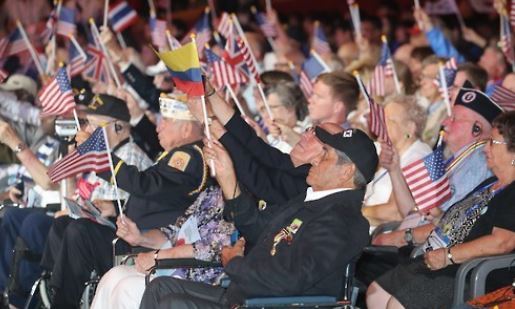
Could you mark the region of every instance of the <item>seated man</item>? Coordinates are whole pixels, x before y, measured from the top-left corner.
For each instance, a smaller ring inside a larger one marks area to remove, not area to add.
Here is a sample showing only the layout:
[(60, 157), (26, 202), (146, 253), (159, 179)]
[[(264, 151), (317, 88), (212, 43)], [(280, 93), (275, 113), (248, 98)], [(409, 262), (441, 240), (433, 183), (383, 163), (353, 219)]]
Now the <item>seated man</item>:
[(306, 180), (310, 186), (306, 192), (289, 201), (286, 207), (267, 207), (264, 211), (259, 211), (252, 196), (240, 190), (232, 165), (219, 145), (214, 144), (214, 152), (207, 152), (207, 159), (217, 161), (217, 179), (221, 186), (226, 200), (225, 217), (232, 218), (245, 239), (254, 241), (257, 245), (244, 257), (244, 240), (239, 240), (234, 247), (222, 250), (222, 261), (231, 283), (228, 289), (171, 278), (158, 278), (152, 281), (145, 291), (140, 308), (224, 308), (241, 303), (245, 298), (260, 296), (325, 295), (339, 296), (345, 266), (361, 253), (362, 248), (368, 243), (368, 223), (361, 213), (361, 207), (366, 185), (373, 177), (378, 161), (374, 144), (361, 130), (348, 130), (332, 135), (318, 126), (315, 130), (317, 136), (324, 144), (324, 151), (312, 163)]
[[(154, 165), (143, 171), (139, 171), (135, 166), (129, 165), (113, 153), (112, 157), (118, 186), (131, 195), (124, 206), (125, 215), (137, 224), (138, 228), (146, 230), (161, 227), (175, 220), (196, 198), (208, 182), (207, 168), (204, 162), (199, 144), (202, 134), (201, 127), (188, 111), (186, 105), (178, 101), (172, 100), (163, 103), (161, 110), (163, 118), (157, 128), (158, 137), (163, 148), (167, 151), (163, 153)], [(47, 269), (52, 269), (52, 276), (50, 284), (56, 291), (53, 305), (57, 307), (74, 307), (78, 306), (85, 282), (89, 280), (91, 271), (95, 270), (100, 276), (112, 267), (112, 241), (115, 237), (115, 231), (86, 219), (77, 219), (67, 225), (57, 219), (50, 232), (44, 254), (43, 263)], [(98, 206), (105, 213), (115, 217), (117, 209), (111, 202)], [(105, 180), (110, 181), (113, 175), (109, 171), (98, 175)]]

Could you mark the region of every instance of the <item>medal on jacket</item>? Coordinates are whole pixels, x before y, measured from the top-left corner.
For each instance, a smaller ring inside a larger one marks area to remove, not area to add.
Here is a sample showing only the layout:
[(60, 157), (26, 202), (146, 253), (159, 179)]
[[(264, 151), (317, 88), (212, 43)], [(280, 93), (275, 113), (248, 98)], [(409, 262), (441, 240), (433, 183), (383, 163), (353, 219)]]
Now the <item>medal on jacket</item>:
[(293, 240), (293, 236), (298, 230), (302, 224), (302, 220), (295, 218), (290, 225), (286, 227), (281, 229), (274, 237), (273, 244), (272, 248), (270, 252), (271, 256), (275, 255), (277, 251), (277, 246), (282, 240), (286, 240), (287, 244), (289, 245), (291, 244)]

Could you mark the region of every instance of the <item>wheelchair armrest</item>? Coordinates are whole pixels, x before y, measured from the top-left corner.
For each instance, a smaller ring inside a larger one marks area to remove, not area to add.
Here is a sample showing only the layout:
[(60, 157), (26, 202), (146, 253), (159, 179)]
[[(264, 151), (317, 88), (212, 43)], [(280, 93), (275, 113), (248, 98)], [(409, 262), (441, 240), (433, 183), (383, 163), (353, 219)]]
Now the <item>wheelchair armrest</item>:
[[(478, 258), (468, 261), (462, 264), (461, 265), (456, 273), (454, 285), (454, 294), (453, 305), (455, 306), (463, 303), (469, 299), (465, 299), (465, 292), (467, 280), (467, 276), (472, 272), (471, 279), (472, 284), (471, 287), (471, 297), (476, 297), (484, 294), (486, 276), (493, 270), (511, 266), (515, 259), (515, 253), (512, 254), (493, 256)], [(485, 263), (483, 267), (483, 263)]]
[(372, 239), (378, 235), (381, 234), (385, 233), (389, 233), (395, 230), (400, 226), (401, 222), (402, 221), (391, 221), (393, 222), (384, 223), (377, 226), (372, 233), (371, 236)]
[(338, 305), (336, 297), (332, 296), (293, 296), (289, 297), (273, 297), (253, 298), (245, 300), (243, 307), (245, 308), (249, 308), (284, 307), (302, 307), (321, 306), (319, 307), (328, 306), (336, 306)]
[(372, 254), (391, 253), (397, 253), (399, 249), (398, 247), (392, 246), (382, 246), (372, 245), (368, 245), (363, 248), (363, 252), (366, 253)]
[(156, 270), (161, 269), (165, 269), (188, 268), (214, 268), (223, 267), (221, 262), (208, 261), (200, 260), (193, 258), (179, 258), (173, 259), (160, 259), (156, 260), (156, 264), (149, 269), (149, 273), (146, 275), (145, 280), (146, 286), (150, 281), (150, 276), (155, 273)]

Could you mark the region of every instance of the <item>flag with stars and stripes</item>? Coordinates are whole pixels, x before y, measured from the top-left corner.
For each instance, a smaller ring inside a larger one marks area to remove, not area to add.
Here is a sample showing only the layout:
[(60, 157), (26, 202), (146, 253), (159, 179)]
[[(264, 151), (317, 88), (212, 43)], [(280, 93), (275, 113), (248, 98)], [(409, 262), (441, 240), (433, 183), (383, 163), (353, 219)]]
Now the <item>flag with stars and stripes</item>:
[(227, 85), (235, 85), (247, 82), (248, 80), (246, 75), (239, 70), (235, 70), (232, 66), (228, 64), (220, 57), (213, 52), (210, 48), (206, 47), (204, 51), (205, 57), (216, 89), (220, 89)]
[(508, 111), (515, 110), (515, 92), (510, 90), (511, 89), (506, 88), (501, 85), (496, 85), (494, 89), (491, 97), (493, 101), (494, 101), (504, 109), (504, 111)]
[(10, 56), (15, 55), (24, 51), (28, 50), (28, 49), (22, 36), (20, 31), (17, 27), (9, 36), (8, 41), (8, 45), (6, 49), (6, 53), (5, 56)]
[(369, 107), (369, 112), (367, 120), (368, 127), (370, 132), (381, 140), (387, 142), (385, 143), (391, 144), (386, 125), (386, 119), (383, 106), (379, 105), (375, 101), (368, 93), (361, 80), (362, 79), (357, 79), (358, 83), (360, 83), (360, 87), (365, 98), (368, 103)]
[(195, 33), (195, 41), (197, 46), (197, 50), (200, 56), (201, 55), (206, 44), (210, 41), (211, 37), (211, 31), (209, 19), (209, 10), (206, 9), (200, 19), (196, 23), (192, 30), (189, 31), (182, 40), (181, 43), (184, 44), (190, 41), (191, 35)]
[(154, 17), (150, 17), (149, 24), (151, 32), (151, 34), (152, 44), (153, 44), (159, 48), (165, 47), (167, 44), (166, 37), (165, 32), (166, 34), (166, 22), (165, 20), (161, 20)]
[(105, 138), (103, 128), (97, 128), (88, 139), (69, 154), (49, 167), (48, 171), (48, 175), (51, 181), (55, 183), (63, 179), (85, 172), (94, 172), (98, 173), (106, 171), (110, 169), (110, 164), (109, 155)]
[(260, 77), (257, 65), (254, 60), (252, 56), (249, 48), (241, 38), (238, 38), (236, 41), (238, 46), (240, 49), (244, 59), (247, 70), (248, 69), (249, 75), (252, 79), (253, 77), (256, 82), (256, 83), (260, 83)]
[(330, 53), (331, 49), (328, 41), (323, 29), (318, 21), (316, 21), (315, 24), (314, 28), (314, 32), (312, 44), (312, 49), (314, 49), (317, 53), (322, 54)]
[(385, 81), (386, 77), (393, 76), (393, 62), (389, 48), (387, 42), (383, 42), (381, 51), (381, 55), (378, 63), (375, 68), (369, 83), (370, 94), (373, 96), (385, 96)]
[(75, 107), (74, 95), (68, 77), (65, 67), (58, 68), (58, 70), (53, 80), (40, 91), (39, 98), (42, 108), (41, 116), (58, 115), (65, 114)]
[(71, 43), (69, 47), (68, 56), (68, 69), (70, 77), (73, 77), (80, 74), (85, 70), (87, 66), (86, 65), (87, 57), (84, 51), (79, 51), (75, 45)]
[(419, 211), (426, 212), (433, 208), (440, 206), (451, 197), (451, 193), (450, 184), (447, 176), (446, 163), (444, 159), (443, 146), (440, 146), (429, 155), (406, 166), (402, 170), (403, 174)]
[(302, 68), (300, 75), (300, 83), (299, 85), (304, 94), (307, 99), (312, 95), (313, 89), (313, 84), (315, 80), (318, 76), (326, 71), (324, 64), (320, 63), (319, 59), (312, 54), (310, 54), (310, 57), (303, 63)]
[(223, 12), (219, 23), (217, 28), (217, 32), (221, 34), (223, 37), (227, 39), (234, 32), (233, 27), (233, 23), (231, 17), (227, 12)]
[(455, 58), (450, 58), (443, 66), (443, 72), (445, 85), (441, 85), (441, 77), (438, 75), (433, 81), (433, 82), (438, 88), (441, 94), (448, 91), (449, 86), (452, 86), (457, 73), (457, 63)]

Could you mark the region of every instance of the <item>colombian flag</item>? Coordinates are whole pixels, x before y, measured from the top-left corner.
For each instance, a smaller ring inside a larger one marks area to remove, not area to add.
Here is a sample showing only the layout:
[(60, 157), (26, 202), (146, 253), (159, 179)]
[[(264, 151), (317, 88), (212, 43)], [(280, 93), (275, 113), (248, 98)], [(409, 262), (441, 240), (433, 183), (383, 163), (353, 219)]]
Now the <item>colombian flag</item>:
[(196, 46), (192, 41), (175, 50), (157, 53), (163, 62), (164, 62), (171, 72), (173, 81), (178, 89), (190, 96), (200, 96), (204, 95), (204, 91), (201, 73), (200, 64)]

